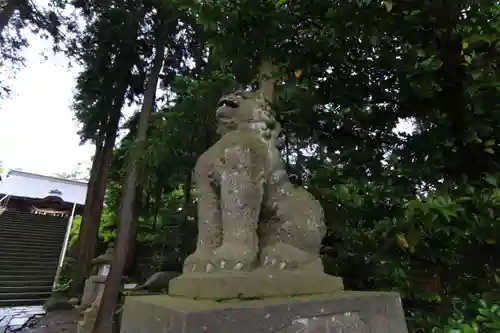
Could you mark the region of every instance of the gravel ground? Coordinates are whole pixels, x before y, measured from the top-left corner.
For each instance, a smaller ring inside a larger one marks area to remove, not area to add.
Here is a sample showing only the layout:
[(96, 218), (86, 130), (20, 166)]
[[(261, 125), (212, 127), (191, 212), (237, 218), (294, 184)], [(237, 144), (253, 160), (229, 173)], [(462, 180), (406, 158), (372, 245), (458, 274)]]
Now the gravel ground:
[(44, 316), (39, 318), (33, 319), (33, 323), (30, 323), (29, 328), (25, 328), (16, 332), (25, 333), (77, 333), (77, 322), (79, 319), (79, 312), (75, 310), (66, 310), (64, 311), (57, 311), (51, 312)]

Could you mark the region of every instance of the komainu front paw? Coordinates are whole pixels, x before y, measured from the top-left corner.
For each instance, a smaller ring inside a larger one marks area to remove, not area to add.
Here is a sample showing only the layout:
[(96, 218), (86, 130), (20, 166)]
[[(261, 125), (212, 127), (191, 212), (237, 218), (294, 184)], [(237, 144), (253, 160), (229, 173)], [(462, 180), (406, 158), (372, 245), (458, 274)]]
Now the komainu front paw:
[(251, 271), (255, 267), (257, 256), (257, 249), (253, 249), (249, 247), (242, 245), (224, 244), (214, 251), (214, 255), (211, 260), (212, 264), (213, 264), (215, 269), (220, 270), (228, 270)]
[[(289, 269), (305, 268), (316, 262), (321, 261), (318, 256), (309, 253), (284, 243), (278, 243), (276, 244), (270, 245), (263, 248), (260, 255), (260, 262), (263, 267), (265, 267), (283, 271)], [(320, 263), (319, 265), (322, 270), (322, 266)]]
[(197, 250), (192, 254), (187, 257), (184, 263), (183, 269), (184, 273), (199, 272), (197, 273), (205, 272), (209, 272), (211, 265), (212, 267), (211, 260), (213, 256), (213, 251), (206, 249), (208, 250)]

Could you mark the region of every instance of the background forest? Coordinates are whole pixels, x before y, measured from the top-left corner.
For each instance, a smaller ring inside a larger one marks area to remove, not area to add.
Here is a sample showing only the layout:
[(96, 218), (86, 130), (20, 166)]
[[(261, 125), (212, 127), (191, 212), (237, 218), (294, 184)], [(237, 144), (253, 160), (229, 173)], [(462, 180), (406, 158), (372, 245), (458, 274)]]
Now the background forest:
[[(197, 157), (215, 141), (214, 111), (219, 97), (237, 87), (255, 89), (263, 75), (270, 75), (277, 81), (273, 104), (283, 129), (283, 156), (292, 181), (307, 188), (323, 203), (329, 232), (322, 250), (327, 273), (342, 276), (348, 289), (398, 291), (402, 296), (411, 332), (500, 332), (500, 187), (500, 3), (492, 0), (436, 0), (412, 1), (346, 0), (310, 1), (288, 0), (128, 0), (73, 1), (57, 0), (46, 10), (37, 9), (30, 1), (7, 1), (0, 13), (2, 66), (21, 64), (16, 56), (25, 43), (18, 32), (26, 26), (54, 40), (54, 48), (82, 67), (74, 97), (74, 112), (81, 126), (81, 142), (92, 142), (96, 148), (90, 179), (86, 209), (81, 222), (74, 225), (71, 255), (77, 259), (71, 288), (77, 293), (90, 268), (90, 260), (115, 240), (117, 230), (126, 218), (131, 224), (130, 249), (125, 274), (140, 281), (161, 270), (180, 270), (183, 259), (194, 248), (196, 237), (196, 195), (191, 188), (191, 172)], [(137, 105), (137, 113), (119, 128), (123, 105)], [(123, 133), (124, 139), (118, 142), (117, 134)]]

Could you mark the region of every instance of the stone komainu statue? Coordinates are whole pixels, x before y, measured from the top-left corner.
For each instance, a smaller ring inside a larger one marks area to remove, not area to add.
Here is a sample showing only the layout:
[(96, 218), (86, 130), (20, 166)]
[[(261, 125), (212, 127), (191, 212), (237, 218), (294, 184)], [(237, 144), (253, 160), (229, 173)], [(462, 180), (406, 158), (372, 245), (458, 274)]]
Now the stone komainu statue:
[(217, 132), (222, 137), (199, 158), (194, 171), (194, 178), (199, 197), (198, 206), (198, 223), (199, 233), (196, 251), (187, 258), (184, 265), (184, 272), (205, 272), (229, 270), (251, 271), (261, 266), (279, 270), (294, 269), (306, 269), (323, 270), (319, 252), (322, 240), (326, 232), (323, 216), (323, 211), (318, 201), (303, 188), (294, 186), (289, 180), (278, 148), (278, 138), (280, 127), (274, 117), (270, 106), (261, 94), (245, 92), (236, 92), (221, 98), (216, 114), (218, 125)]

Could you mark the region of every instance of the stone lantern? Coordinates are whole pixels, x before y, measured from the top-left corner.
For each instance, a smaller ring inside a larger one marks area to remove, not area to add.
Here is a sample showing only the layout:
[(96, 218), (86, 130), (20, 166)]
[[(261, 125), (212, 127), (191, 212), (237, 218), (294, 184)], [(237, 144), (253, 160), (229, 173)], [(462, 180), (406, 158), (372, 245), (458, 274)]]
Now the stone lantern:
[(95, 270), (97, 270), (97, 276), (106, 277), (108, 276), (111, 265), (114, 255), (114, 245), (110, 245), (105, 253), (95, 258), (92, 262), (92, 264)]
[(114, 255), (114, 246), (110, 245), (107, 250), (103, 255), (99, 256), (92, 261), (93, 269), (93, 275), (88, 278), (85, 284), (84, 294), (83, 294), (80, 308), (83, 310), (83, 320), (78, 321), (77, 329), (77, 333), (88, 333), (92, 332), (97, 316), (98, 310), (100, 305), (106, 282)]
[(110, 270), (111, 265), (114, 255), (114, 246), (110, 245), (105, 253), (95, 258), (92, 262), (93, 269), (92, 270), (92, 275), (86, 280), (85, 285), (84, 291), (80, 305), (80, 309), (84, 310), (91, 306), (96, 299), (98, 295), (102, 293), (108, 275)]

